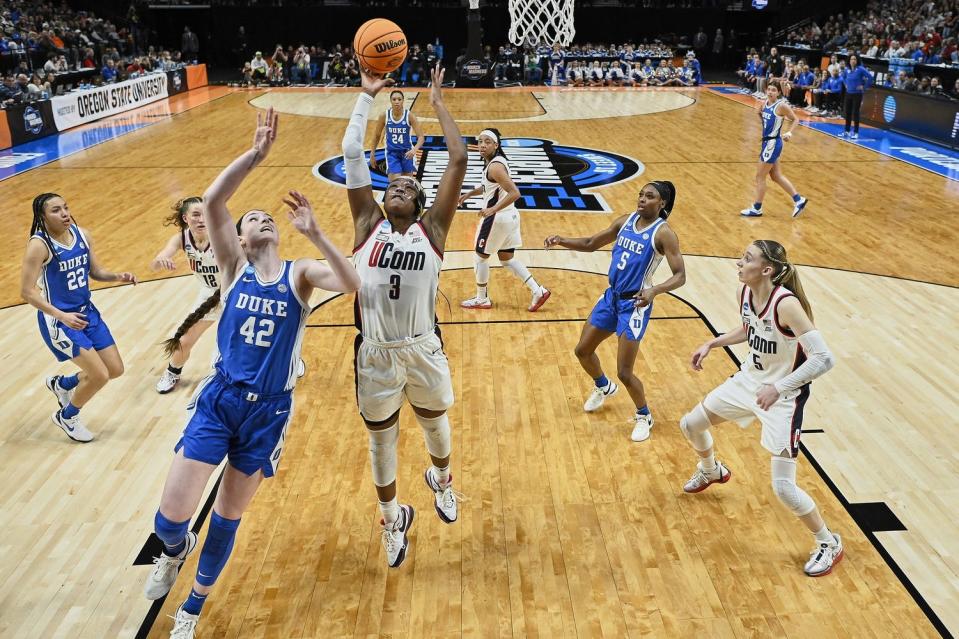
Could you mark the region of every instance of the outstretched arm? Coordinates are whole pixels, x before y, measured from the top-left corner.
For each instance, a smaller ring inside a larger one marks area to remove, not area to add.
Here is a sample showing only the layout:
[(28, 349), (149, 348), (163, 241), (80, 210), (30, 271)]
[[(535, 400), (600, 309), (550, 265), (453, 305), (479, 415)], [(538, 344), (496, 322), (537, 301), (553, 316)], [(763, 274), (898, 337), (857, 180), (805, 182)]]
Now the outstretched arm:
[(431, 238), (437, 246), (444, 247), (447, 235), (455, 213), (467, 167), (467, 150), (458, 127), (444, 104), (442, 96), (442, 84), (445, 71), (438, 62), (436, 67), (431, 71), (431, 88), (430, 99), (442, 129), (449, 155), (448, 165), (438, 186), (436, 196), (424, 223), (431, 232)]
[(611, 226), (590, 237), (580, 238), (568, 238), (555, 235), (547, 237), (544, 243), (545, 248), (551, 248), (555, 246), (560, 246), (577, 251), (584, 252), (592, 252), (614, 241), (621, 228), (629, 217), (629, 213), (616, 219)]
[(203, 213), (212, 247), (220, 273), (220, 281), (228, 283), (233, 281), (238, 270), (246, 260), (234, 223), (226, 204), (243, 181), (250, 173), (268, 154), (276, 138), (278, 117), (270, 106), (264, 117), (262, 113), (257, 112), (257, 123), (252, 148), (243, 153), (224, 169), (207, 189), (203, 196)]
[(342, 142), (348, 199), (354, 224), (355, 236), (354, 247), (363, 241), (372, 229), (375, 222), (382, 218), (382, 213), (373, 196), (372, 183), (369, 167), (364, 157), (364, 138), (366, 133), (369, 111), (376, 94), (383, 88), (393, 84), (392, 80), (375, 77), (361, 67), (360, 71), (362, 91), (358, 97)]
[(176, 269), (174, 258), (181, 247), (182, 239), (182, 233), (178, 233), (171, 237), (160, 252), (156, 256), (151, 263), (150, 269), (154, 271), (161, 270), (167, 270), (172, 271)]
[(296, 191), (290, 191), (284, 201), (291, 209), (286, 213), (294, 228), (308, 238), (327, 260), (327, 265), (316, 260), (305, 258), (297, 261), (303, 267), (297, 270), (297, 288), (302, 300), (308, 300), (313, 288), (318, 288), (338, 292), (352, 292), (358, 290), (361, 284), (359, 276), (351, 262), (329, 240), (318, 226), (311, 204), (304, 195)]

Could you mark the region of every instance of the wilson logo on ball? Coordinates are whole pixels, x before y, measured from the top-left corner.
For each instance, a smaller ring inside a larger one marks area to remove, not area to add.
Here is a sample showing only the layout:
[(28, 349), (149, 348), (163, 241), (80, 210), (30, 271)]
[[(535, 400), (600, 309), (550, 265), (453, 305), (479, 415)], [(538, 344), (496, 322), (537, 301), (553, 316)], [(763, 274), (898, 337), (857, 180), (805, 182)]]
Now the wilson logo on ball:
[(375, 44), (374, 48), (377, 53), (383, 53), (392, 49), (402, 46), (406, 45), (405, 38), (400, 40), (391, 40)]

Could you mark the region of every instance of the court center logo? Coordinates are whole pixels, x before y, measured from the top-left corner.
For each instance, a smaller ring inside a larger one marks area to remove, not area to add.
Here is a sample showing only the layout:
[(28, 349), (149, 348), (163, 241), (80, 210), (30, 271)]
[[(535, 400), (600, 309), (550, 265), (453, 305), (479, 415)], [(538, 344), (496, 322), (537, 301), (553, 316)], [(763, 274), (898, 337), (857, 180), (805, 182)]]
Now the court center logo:
[[(510, 163), (510, 174), (521, 192), (515, 206), (522, 210), (589, 212), (607, 212), (612, 211), (601, 195), (586, 191), (631, 179), (644, 172), (645, 166), (635, 159), (601, 150), (559, 145), (550, 140), (535, 138), (504, 138), (501, 145)], [(442, 136), (426, 136), (422, 151), (415, 164), (417, 177), (423, 186), (427, 196), (427, 207), (431, 204), (448, 162), (448, 151)], [(320, 162), (312, 168), (316, 177), (345, 187), (344, 157), (337, 156)], [(463, 191), (480, 185), (483, 178), (483, 162), (478, 152), (470, 150)], [(385, 149), (378, 149), (375, 156), (378, 168), (372, 171), (372, 187), (380, 201), (388, 183), (385, 164)], [(478, 211), (483, 208), (482, 196), (477, 196), (460, 205), (460, 210)], [(468, 137), (464, 139), (468, 145), (476, 145), (476, 138)]]

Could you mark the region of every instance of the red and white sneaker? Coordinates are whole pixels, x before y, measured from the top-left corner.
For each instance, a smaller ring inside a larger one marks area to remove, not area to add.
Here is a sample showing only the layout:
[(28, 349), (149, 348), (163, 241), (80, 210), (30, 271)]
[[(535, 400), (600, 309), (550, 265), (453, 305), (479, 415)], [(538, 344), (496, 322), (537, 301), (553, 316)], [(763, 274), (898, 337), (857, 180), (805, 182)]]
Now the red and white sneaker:
[(841, 561), (844, 555), (844, 551), (840, 536), (836, 533), (832, 533), (835, 542), (831, 544), (821, 544), (811, 552), (810, 557), (804, 567), (804, 571), (807, 576), (814, 577), (820, 577), (830, 574), (835, 566)]
[(528, 309), (529, 312), (535, 312), (551, 297), (551, 292), (541, 285), (540, 290), (533, 294), (531, 303)]
[(474, 297), (461, 302), (461, 307), (465, 309), (484, 310), (493, 308), (490, 298), (486, 297), (482, 298), (478, 297)]
[(725, 483), (729, 481), (731, 473), (720, 461), (716, 460), (716, 467), (714, 470), (707, 472), (702, 469), (701, 463), (697, 463), (697, 470), (686, 483), (683, 488), (684, 492), (692, 494), (701, 492), (714, 483)]

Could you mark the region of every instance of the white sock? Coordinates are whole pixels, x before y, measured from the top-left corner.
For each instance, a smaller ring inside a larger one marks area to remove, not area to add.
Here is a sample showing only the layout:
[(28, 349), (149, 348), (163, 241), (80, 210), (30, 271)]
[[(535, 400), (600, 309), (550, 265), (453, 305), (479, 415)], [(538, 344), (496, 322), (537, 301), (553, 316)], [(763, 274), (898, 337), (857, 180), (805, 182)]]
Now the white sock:
[(476, 291), (476, 297), (480, 299), (484, 299), (488, 297), (488, 284), (482, 284), (484, 285), (477, 284)]
[(832, 545), (836, 542), (832, 534), (828, 529), (826, 525), (823, 525), (821, 529), (814, 534), (815, 538), (818, 543)]
[(526, 266), (515, 257), (501, 262), (504, 267), (512, 273), (519, 279), (534, 293), (538, 292), (540, 287)]
[(700, 458), (700, 466), (703, 471), (708, 473), (716, 471), (717, 467), (714, 452), (710, 452), (708, 456)]
[(397, 498), (395, 497), (388, 502), (379, 502), (379, 506), (386, 526), (390, 525), (398, 519), (399, 507)]
[(488, 295), (487, 290), (490, 273), (490, 268), (488, 259), (481, 258), (478, 254), (474, 254), (474, 267), (477, 286), (477, 297), (484, 300)]
[(432, 473), (434, 478), (441, 487), (445, 487), (449, 482), (450, 478), (450, 474), (449, 465), (442, 469), (434, 465), (432, 467)]

